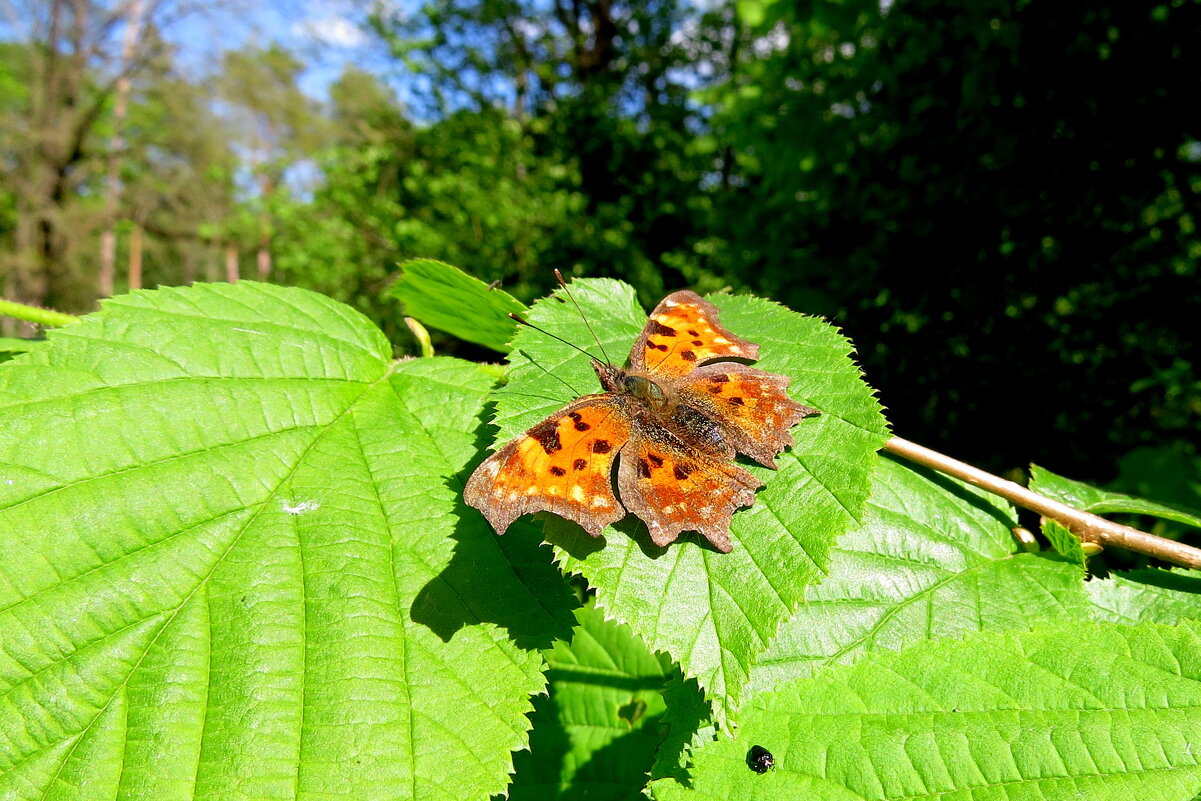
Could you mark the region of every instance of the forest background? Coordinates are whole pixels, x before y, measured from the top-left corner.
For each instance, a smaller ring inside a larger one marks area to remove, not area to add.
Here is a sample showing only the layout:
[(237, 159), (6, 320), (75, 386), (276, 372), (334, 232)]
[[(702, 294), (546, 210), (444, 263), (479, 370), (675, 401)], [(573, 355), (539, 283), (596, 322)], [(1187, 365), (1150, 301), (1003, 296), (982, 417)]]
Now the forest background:
[[(329, 54), (289, 45), (252, 26), (254, 3), (173, 0), (5, 0), (0, 3), (0, 277), (4, 298), (79, 313), (131, 288), (245, 278), (309, 287), (357, 307), (400, 343), (410, 341), (388, 287), (405, 258), (446, 260), (528, 302), (551, 288), (553, 272), (628, 280), (647, 308), (673, 289), (750, 291), (833, 321), (847, 333), (898, 434), (997, 471), (1033, 463), (1162, 501), (1201, 507), (1199, 326), (1201, 235), (1201, 2), (1052, 4), (1007, 0), (848, 0), (844, 2), (547, 0), (396, 2), (344, 7), (340, 73), (315, 90), (306, 78)], [(198, 59), (176, 32), (199, 18), (219, 33)], [(492, 360), (490, 353), (445, 338), (438, 350)], [(29, 334), (6, 319), (4, 335)]]

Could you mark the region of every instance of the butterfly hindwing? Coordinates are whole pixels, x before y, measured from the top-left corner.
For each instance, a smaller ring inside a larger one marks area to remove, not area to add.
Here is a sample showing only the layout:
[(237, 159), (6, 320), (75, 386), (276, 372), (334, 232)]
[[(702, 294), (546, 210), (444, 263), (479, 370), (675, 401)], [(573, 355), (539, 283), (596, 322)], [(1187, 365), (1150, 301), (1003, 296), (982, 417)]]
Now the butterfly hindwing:
[(692, 291), (679, 291), (667, 296), (653, 311), (631, 353), (630, 362), (632, 370), (645, 372), (652, 376), (684, 376), (706, 361), (722, 358), (743, 358), (752, 360), (758, 358), (758, 346), (729, 332), (719, 324), (717, 308)]
[(788, 429), (806, 416), (818, 415), (818, 411), (792, 400), (786, 391), (790, 381), (788, 377), (733, 362), (721, 362), (700, 367), (693, 371), (686, 382), (679, 382), (674, 389), (679, 402), (699, 411), (719, 425), (727, 442), (740, 452), (769, 467), (776, 468), (774, 456), (794, 442)]
[(593, 536), (599, 536), (606, 526), (622, 518), (625, 512), (613, 493), (611, 482), (613, 460), (630, 437), (629, 417), (624, 414), (620, 398), (606, 394), (583, 397), (563, 408), (493, 454), (474, 471), (465, 488), (464, 499), (470, 505), (480, 510), (498, 533), (503, 533), (516, 518), (526, 513), (549, 511), (578, 523)]
[(692, 530), (701, 533), (721, 552), (728, 553), (732, 548), (728, 531), (733, 512), (739, 507), (751, 505), (755, 498), (755, 491), (762, 483), (744, 468), (711, 452), (680, 449), (635, 433), (623, 451), (618, 470), (618, 485), (624, 506), (645, 522), (653, 542), (661, 547), (672, 543), (681, 531)]

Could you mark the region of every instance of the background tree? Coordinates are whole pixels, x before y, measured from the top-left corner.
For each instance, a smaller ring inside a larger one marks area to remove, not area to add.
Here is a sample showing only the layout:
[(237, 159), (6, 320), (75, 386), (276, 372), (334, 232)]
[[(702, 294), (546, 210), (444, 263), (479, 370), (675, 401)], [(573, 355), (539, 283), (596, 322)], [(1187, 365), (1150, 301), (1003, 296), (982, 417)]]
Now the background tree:
[[(703, 119), (688, 94), (695, 79), (682, 33), (701, 19), (693, 7), (671, 1), (647, 3), (555, 2), (548, 11), (525, 2), (484, 0), (480, 2), (430, 3), (414, 15), (376, 19), (376, 26), (419, 79), (415, 84), (423, 114), (443, 119), (450, 114), (486, 114), (503, 108), (521, 127), (533, 159), (562, 167), (560, 186), (578, 194), (581, 201), (570, 231), (561, 231), (540, 266), (542, 287), (550, 265), (603, 273), (630, 279), (649, 303), (667, 287), (704, 279), (692, 255), (694, 241), (702, 236), (694, 203), (706, 201), (695, 191), (709, 160), (691, 145)], [(500, 276), (520, 283), (528, 279), (517, 259), (502, 263)]]
[[(14, 226), (5, 277), (5, 294), (23, 302), (74, 309), (89, 308), (96, 290), (86, 285), (96, 277), (94, 265), (88, 270), (78, 261), (83, 243), (103, 224), (102, 208), (97, 208), (97, 182), (111, 121), (108, 113), (116, 86), (154, 58), (158, 37), (142, 39), (122, 58), (121, 33), (127, 20), (123, 5), (81, 0), (50, 0), (46, 2), (8, 2), (3, 10), (6, 18), (21, 25), (22, 43), (9, 49), (9, 76), (23, 89), (8, 98), (0, 125), (6, 132), (1, 178), (14, 192)], [(167, 2), (146, 3), (141, 18), (144, 25), (153, 26), (171, 9)]]
[(716, 197), (724, 273), (789, 304), (834, 316), (858, 342), (869, 377), (882, 391), (898, 429), (967, 457), (1000, 466), (1041, 459), (1082, 473), (1094, 468), (1099, 450), (1123, 449), (1193, 431), (1199, 407), (1194, 322), (1201, 308), (1196, 257), (1201, 250), (1195, 231), (1201, 175), (1201, 117), (1194, 102), (1201, 68), (1193, 42), (1201, 31), (1201, 7), (1188, 2), (1136, 7), (1116, 2), (1052, 8), (1020, 3), (901, 0), (882, 15), (876, 3), (825, 5), (748, 4), (752, 42), (732, 79), (717, 92), (716, 136), (733, 150), (739, 187)]
[[(1038, 7), (1009, 0), (907, 0), (793, 5), (756, 0), (711, 5), (677, 2), (454, 0), (371, 21), (393, 63), (344, 71), (320, 98), (299, 89), (309, 61), (266, 38), (185, 73), (162, 36), (168, 10), (182, 5), (149, 4), (130, 91), (118, 211), (134, 257), (137, 232), (144, 232), (144, 282), (133, 275), (123, 286), (238, 277), (241, 259), (257, 254), (259, 276), (309, 286), (352, 303), (397, 337), (398, 312), (382, 294), (398, 262), (413, 256), (442, 257), (529, 300), (549, 288), (552, 270), (626, 278), (648, 305), (673, 288), (751, 290), (838, 321), (856, 339), (867, 375), (887, 398), (898, 431), (996, 469), (1039, 460), (1086, 477), (1109, 478), (1116, 455), (1144, 446), (1194, 442), (1201, 397), (1192, 321), (1198, 312), (1196, 219), (1201, 180), (1201, 114), (1197, 113), (1199, 6), (1175, 0), (1140, 9), (1106, 1), (1083, 8)], [(95, 303), (98, 233), (112, 216), (101, 204), (103, 167), (112, 163), (113, 100), (125, 2), (59, 0), (30, 6), (30, 25), (0, 50), (0, 228), (6, 296), (83, 310)], [(75, 41), (93, 48), (79, 60)]]
[(254, 223), (257, 228), (256, 267), (259, 280), (268, 280), (272, 271), (272, 220), (269, 213), (274, 194), (282, 188), (289, 170), (299, 168), (308, 155), (324, 145), (328, 134), (315, 102), (299, 89), (298, 77), (303, 65), (294, 55), (276, 45), (261, 49), (227, 51), (217, 83), (222, 110), (229, 119), (243, 162), (247, 166), (258, 202)]

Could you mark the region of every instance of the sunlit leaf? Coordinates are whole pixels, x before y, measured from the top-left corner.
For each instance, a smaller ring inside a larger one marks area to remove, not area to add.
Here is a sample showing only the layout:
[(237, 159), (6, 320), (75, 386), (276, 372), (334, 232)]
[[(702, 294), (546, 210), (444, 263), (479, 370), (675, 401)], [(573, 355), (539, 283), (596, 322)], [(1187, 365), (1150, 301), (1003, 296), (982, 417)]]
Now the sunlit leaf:
[(1192, 512), (1129, 495), (1100, 489), (1087, 484), (1062, 477), (1036, 465), (1031, 465), (1030, 489), (1062, 502), (1095, 514), (1124, 513), (1147, 515), (1184, 524), (1201, 529), (1201, 517)]
[(500, 541), (475, 517), (462, 515), (462, 475), (478, 454), (479, 417), (492, 381), (474, 365), (444, 358), (392, 363), (388, 341), (357, 312), (313, 293), (245, 282), (139, 293), (112, 300), (82, 323), (53, 332), (45, 345), (0, 367), (0, 797), (293, 798), (335, 794), (357, 799), (480, 797), (505, 787), (513, 750), (525, 744), (530, 695), (544, 687), (541, 652), (569, 624), (570, 595), (526, 526)]
[[(630, 517), (595, 540), (571, 523), (549, 515), (545, 528), (564, 569), (584, 576), (597, 591), (598, 607), (629, 624), (653, 649), (668, 652), (714, 701), (719, 719), (735, 706), (754, 660), (801, 601), (805, 587), (823, 574), (835, 537), (860, 522), (876, 450), (887, 436), (879, 407), (850, 357), (851, 345), (829, 325), (759, 298), (712, 295), (724, 327), (761, 345), (758, 367), (791, 377), (791, 397), (823, 412), (793, 427), (795, 446), (779, 458), (779, 471), (750, 467), (767, 482), (754, 506), (735, 514), (731, 530), (733, 553), (717, 553), (690, 534), (666, 550), (652, 546), (641, 522)], [(498, 443), (513, 438), (578, 395), (599, 391), (588, 357), (531, 329), (521, 329), (515, 338), (508, 384), (496, 393)], [(612, 361), (622, 362), (647, 319), (628, 285), (599, 279), (572, 282), (571, 288), (601, 343), (597, 346), (573, 305), (548, 298), (535, 305), (529, 317), (550, 331), (595, 352), (602, 348)]]
[(849, 662), (882, 648), (896, 650), (923, 639), (959, 637), (983, 629), (1029, 628), (1039, 622), (1087, 618), (1088, 608), (1079, 567), (1061, 559), (1021, 552), (1010, 530), (1016, 523), (1013, 509), (1002, 500), (950, 478), (881, 458), (866, 511), (867, 523), (839, 539), (826, 579), (806, 592), (805, 602), (753, 668), (753, 689), (769, 689), (778, 682), (807, 675), (832, 662)]
[(1184, 620), (1201, 620), (1201, 571), (1146, 569), (1114, 574), (1105, 579), (1095, 578), (1086, 585), (1095, 609), (1095, 614), (1099, 619), (1127, 623), (1148, 622), (1176, 624)]
[[(899, 653), (873, 653), (852, 666), (835, 666), (755, 697), (740, 719), (737, 734), (696, 750), (688, 786), (668, 779), (652, 783), (653, 797), (667, 801), (679, 799), (850, 801), (901, 799), (908, 801), (1048, 801), (1154, 799), (1158, 801), (1189, 801), (1201, 785), (1201, 765), (1194, 746), (1201, 734), (1201, 637), (1195, 627), (1074, 623), (1027, 631), (983, 632), (966, 641), (926, 641)], [(747, 767), (747, 754), (757, 744), (773, 753), (776, 767), (759, 776)]]
[(507, 794), (514, 801), (587, 798), (597, 801), (636, 798), (664, 735), (664, 682), (677, 673), (668, 660), (655, 656), (623, 625), (607, 620), (591, 605), (575, 611), (578, 622), (570, 643), (560, 642), (547, 652), (549, 696), (536, 699), (529, 752), (515, 754), (515, 776)]
[(424, 324), (497, 351), (506, 352), (517, 323), (507, 316), (511, 312), (523, 312), (524, 305), (500, 288), (494, 288), (448, 264), (430, 259), (414, 259), (403, 264), (401, 276), (389, 289), (389, 293), (402, 302), (405, 314), (418, 320)]

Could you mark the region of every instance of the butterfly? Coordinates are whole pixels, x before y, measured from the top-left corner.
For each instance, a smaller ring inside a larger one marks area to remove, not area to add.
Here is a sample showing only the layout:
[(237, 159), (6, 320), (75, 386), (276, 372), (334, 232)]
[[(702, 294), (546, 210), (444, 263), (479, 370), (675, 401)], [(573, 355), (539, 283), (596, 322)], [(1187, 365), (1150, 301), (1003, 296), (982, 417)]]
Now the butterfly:
[[(775, 469), (775, 455), (793, 443), (789, 429), (803, 418), (820, 413), (788, 397), (789, 378), (751, 367), (734, 359), (757, 360), (759, 347), (720, 326), (718, 309), (690, 290), (669, 294), (652, 312), (632, 350), (626, 370), (595, 359), (591, 362), (604, 392), (579, 397), (495, 452), (477, 467), (465, 485), (464, 501), (480, 511), (500, 535), (522, 514), (547, 510), (579, 524), (594, 537), (629, 513), (643, 520), (655, 545), (665, 548), (684, 531), (698, 531), (720, 552), (732, 551), (729, 528), (735, 509), (753, 504), (762, 481), (734, 461), (737, 452)], [(614, 463), (619, 500), (613, 489)]]

